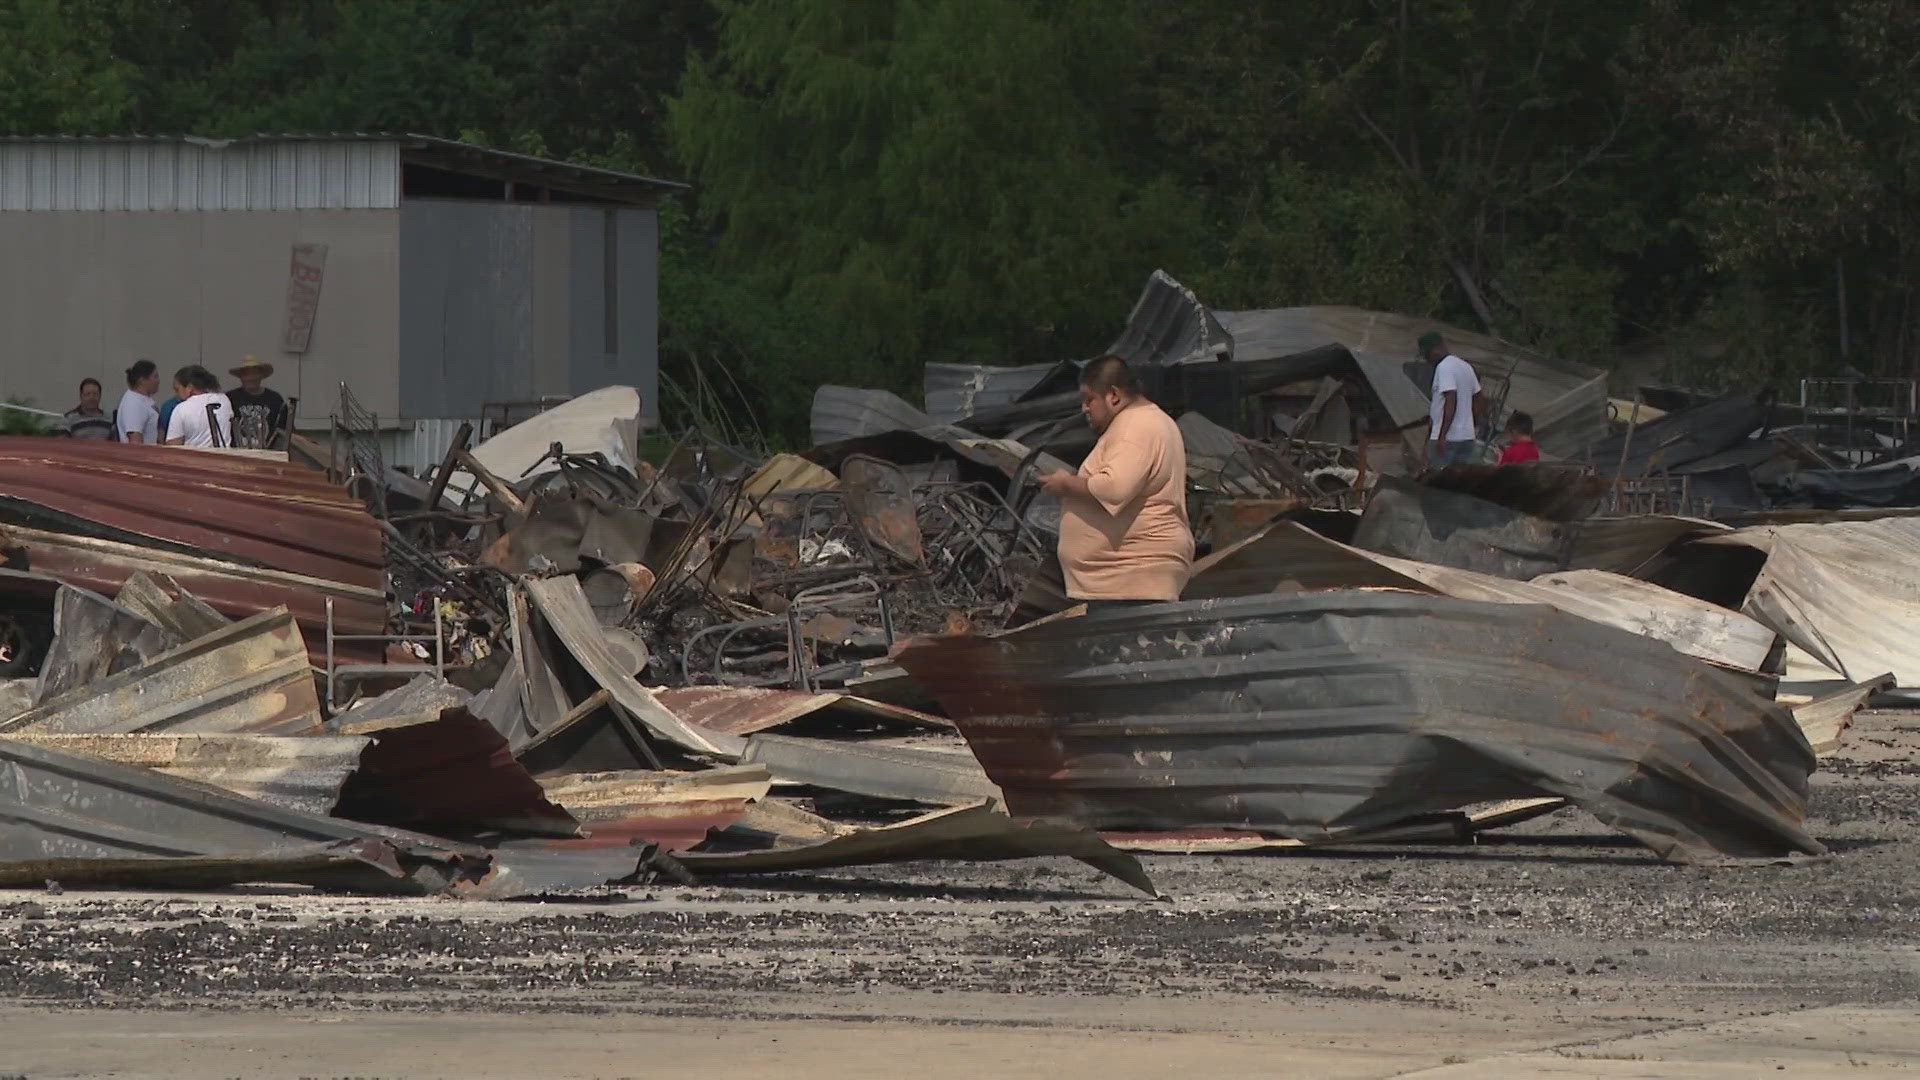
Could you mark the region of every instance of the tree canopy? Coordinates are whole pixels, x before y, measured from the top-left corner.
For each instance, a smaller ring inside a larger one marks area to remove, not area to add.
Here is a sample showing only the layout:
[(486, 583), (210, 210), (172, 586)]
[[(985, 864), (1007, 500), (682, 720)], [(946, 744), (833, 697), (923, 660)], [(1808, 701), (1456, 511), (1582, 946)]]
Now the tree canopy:
[(1912, 375), (1920, 349), (1913, 267), (1919, 256), (1920, 11), (1897, 0), (1750, 0), (1422, 0), (1213, 3), (1192, 0), (281, 0), (0, 0), (0, 134), (410, 130), (688, 180), (695, 190), (663, 209), (662, 364), (675, 386), (713, 386), (736, 411), (782, 432), (798, 431), (814, 384), (849, 380), (910, 389), (926, 360), (1016, 363), (1090, 355), (1111, 340), (1145, 276), (1162, 267), (1222, 308), (1338, 303), (1437, 316), (1598, 365), (1655, 355), (1654, 375), (1711, 384), (1837, 370)]

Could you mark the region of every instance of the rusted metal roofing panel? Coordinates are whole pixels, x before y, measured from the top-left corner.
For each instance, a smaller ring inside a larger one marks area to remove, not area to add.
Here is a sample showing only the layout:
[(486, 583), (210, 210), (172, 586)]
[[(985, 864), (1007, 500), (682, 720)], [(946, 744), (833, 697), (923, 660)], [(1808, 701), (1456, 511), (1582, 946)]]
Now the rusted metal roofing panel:
[(749, 805), (764, 799), (772, 783), (765, 768), (752, 766), (711, 769), (692, 773), (668, 773), (637, 770), (568, 775), (539, 780), (546, 795), (580, 820), (588, 836), (556, 847), (607, 847), (648, 841), (671, 851), (687, 850), (703, 842), (711, 829), (724, 828), (743, 817)]
[(433, 719), (364, 731), (374, 742), (362, 755), (361, 767), (348, 779), (333, 814), (355, 820), (440, 834), (466, 836), (483, 829), (505, 829), (536, 835), (571, 837), (579, 835), (578, 821), (544, 794), (539, 785), (516, 760), (505, 739), (492, 726), (460, 707), (446, 709)]
[(233, 624), (94, 683), (74, 688), (0, 724), (0, 731), (36, 730), (48, 734), (124, 734), (165, 730), (206, 733), (248, 731), (264, 734), (295, 734), (318, 730), (321, 718), (319, 702), (301, 633), (288, 611), (276, 609)]
[(384, 554), (379, 526), (360, 505), (317, 472), (287, 464), (167, 448), (61, 439), (0, 437), (0, 546), (15, 563), (84, 589), (111, 596), (137, 573), (165, 576), (227, 618), (241, 619), (278, 606), (289, 607), (320, 651), (328, 598), (335, 599), (337, 629), (346, 634), (377, 634), (385, 627)]
[(1480, 603), (1400, 592), (1343, 591), (1166, 604), (1052, 622), (992, 639), (962, 635), (910, 642), (897, 659), (942, 700), (1014, 814), (1060, 815), (1101, 828), (1243, 828), (1312, 840), (1482, 801), (1558, 795), (1677, 862), (1824, 852), (1802, 825), (1814, 753), (1786, 710), (1758, 698), (1744, 682), (1653, 641), (1542, 606)]
[(0, 519), (24, 526), (123, 540), (143, 537), (173, 545), (175, 550), (377, 590), (383, 586), (384, 551), (380, 527), (360, 503), (316, 471), (289, 464), (223, 455), (190, 453), (174, 448), (70, 439), (17, 437), (0, 439)]
[(334, 599), (336, 631), (345, 634), (379, 634), (386, 625), (387, 605), (383, 590), (210, 558), (155, 546), (0, 524), (0, 551), (19, 552), (34, 571), (80, 588), (111, 596), (138, 572), (164, 575), (227, 618), (242, 619), (276, 607), (291, 609), (307, 636), (316, 662), (323, 662), (327, 599)]

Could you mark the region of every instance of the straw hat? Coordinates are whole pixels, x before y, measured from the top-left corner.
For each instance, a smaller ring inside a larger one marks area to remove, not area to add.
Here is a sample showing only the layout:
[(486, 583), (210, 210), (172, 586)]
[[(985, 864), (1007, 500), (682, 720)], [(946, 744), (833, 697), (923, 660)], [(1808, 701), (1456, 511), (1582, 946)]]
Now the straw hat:
[(240, 364), (229, 371), (234, 377), (242, 377), (248, 374), (257, 373), (264, 379), (273, 375), (275, 370), (272, 364), (263, 362), (251, 355), (247, 355)]

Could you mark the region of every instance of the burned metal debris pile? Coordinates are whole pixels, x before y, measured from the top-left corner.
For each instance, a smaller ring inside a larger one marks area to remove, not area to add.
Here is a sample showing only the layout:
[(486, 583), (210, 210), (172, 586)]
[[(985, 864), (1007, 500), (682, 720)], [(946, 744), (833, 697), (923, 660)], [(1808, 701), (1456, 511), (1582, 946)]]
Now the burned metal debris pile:
[(485, 434), (464, 425), (425, 475), (400, 473), (347, 402), (331, 442), (293, 438), (293, 459), (27, 438), (0, 440), (0, 884), (199, 888), (253, 882), (462, 897), (510, 897), (900, 861), (1068, 856), (1153, 894), (1136, 852), (1284, 852), (1324, 844), (1467, 842), (1487, 831), (1573, 806), (1672, 861), (1782, 860), (1825, 853), (1803, 822), (1810, 774), (1868, 700), (1920, 683), (1920, 516), (1910, 516), (1907, 414), (1736, 395), (1702, 399), (1650, 387), (1628, 403), (1608, 398), (1605, 374), (1448, 329), (1449, 346), (1479, 367), (1494, 421), (1530, 412), (1544, 461), (1422, 471), (1427, 376), (1408, 346), (1434, 323), (1337, 307), (1217, 313), (1172, 279), (1155, 274), (1113, 345), (1181, 426), (1191, 511), (1202, 553), (1182, 601), (1088, 616), (1065, 595), (1054, 556), (1060, 508), (1034, 480), (1089, 450), (1073, 363), (1007, 368), (929, 365), (923, 409), (882, 390), (824, 386), (814, 400), (812, 447), (786, 454), (746, 449), (690, 426), (642, 442), (638, 393), (610, 386)]

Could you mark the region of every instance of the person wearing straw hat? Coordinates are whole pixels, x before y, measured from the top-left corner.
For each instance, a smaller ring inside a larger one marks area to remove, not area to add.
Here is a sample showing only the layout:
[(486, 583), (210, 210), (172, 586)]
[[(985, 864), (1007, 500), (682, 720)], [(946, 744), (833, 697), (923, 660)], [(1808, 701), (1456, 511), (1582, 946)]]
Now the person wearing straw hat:
[(269, 448), (274, 437), (285, 424), (287, 408), (284, 398), (274, 390), (264, 387), (264, 381), (274, 373), (274, 366), (249, 355), (230, 372), (241, 384), (226, 393), (233, 407), (232, 425), (233, 446), (256, 449)]

